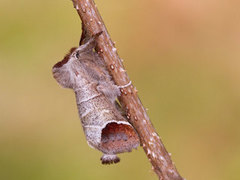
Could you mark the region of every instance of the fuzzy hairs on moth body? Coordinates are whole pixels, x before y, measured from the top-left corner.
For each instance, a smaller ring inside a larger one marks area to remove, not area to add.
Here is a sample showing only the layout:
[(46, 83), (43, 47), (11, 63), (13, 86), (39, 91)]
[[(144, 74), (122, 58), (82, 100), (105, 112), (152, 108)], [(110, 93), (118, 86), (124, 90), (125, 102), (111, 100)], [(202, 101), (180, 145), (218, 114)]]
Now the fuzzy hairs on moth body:
[(130, 152), (133, 148), (137, 148), (139, 144), (139, 138), (135, 130), (122, 114), (116, 106), (116, 99), (120, 94), (119, 86), (115, 85), (102, 59), (94, 50), (96, 44), (94, 39), (97, 37), (91, 37), (85, 44), (81, 45), (77, 48), (72, 48), (69, 53), (65, 56), (63, 60), (54, 65), (52, 70), (53, 76), (60, 85), (65, 88), (69, 88), (74, 90), (80, 119), (89, 146), (102, 151), (104, 155), (102, 156), (101, 160), (103, 164), (109, 164), (116, 163), (121, 160), (115, 154), (126, 152)]

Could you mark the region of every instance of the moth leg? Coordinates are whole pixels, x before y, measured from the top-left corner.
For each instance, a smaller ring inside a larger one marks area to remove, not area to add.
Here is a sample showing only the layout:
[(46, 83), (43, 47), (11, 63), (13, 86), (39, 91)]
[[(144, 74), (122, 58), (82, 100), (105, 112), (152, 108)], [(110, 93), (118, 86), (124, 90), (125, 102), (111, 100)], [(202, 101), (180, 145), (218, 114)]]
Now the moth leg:
[(130, 80), (129, 83), (126, 84), (121, 86), (117, 86), (120, 88), (125, 88), (131, 85), (132, 83)]
[(80, 52), (85, 52), (92, 49), (96, 47), (96, 40), (102, 33), (102, 31), (99, 32), (95, 34), (94, 34), (91, 38), (88, 34), (84, 29), (83, 27), (83, 31), (80, 42), (79, 44), (80, 44), (79, 48), (77, 50)]
[(99, 81), (97, 86), (97, 90), (102, 93), (114, 104), (115, 101), (118, 96), (120, 96), (121, 93), (119, 87), (111, 82), (105, 81)]
[(111, 164), (120, 162), (120, 158), (116, 155), (104, 154), (101, 158), (102, 164)]
[(86, 29), (83, 23), (82, 24), (82, 31), (81, 38), (79, 44), (79, 46), (83, 45), (87, 40), (89, 40), (90, 37), (89, 34), (88, 34)]

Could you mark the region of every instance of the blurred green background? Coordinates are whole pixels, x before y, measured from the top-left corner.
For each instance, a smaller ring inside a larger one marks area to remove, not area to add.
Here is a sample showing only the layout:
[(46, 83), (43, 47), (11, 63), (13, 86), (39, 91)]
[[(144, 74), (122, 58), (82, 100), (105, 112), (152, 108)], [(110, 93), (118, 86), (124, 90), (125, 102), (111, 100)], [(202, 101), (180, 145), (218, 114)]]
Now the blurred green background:
[[(196, 1), (184, 0), (180, 1), (176, 0), (163, 1), (159, 0), (132, 1), (126, 0), (119, 1), (95, 0), (121, 57), (130, 77), (139, 91), (140, 96), (156, 129), (160, 135), (168, 151), (172, 153), (172, 157), (181, 175), (187, 179), (198, 180), (235, 180), (240, 179), (240, 134), (239, 130), (240, 122), (240, 1), (234, 0), (208, 0)], [(64, 56), (70, 48), (77, 45), (80, 37), (81, 23), (77, 14), (70, 0), (49, 1), (45, 0), (38, 1), (26, 0), (16, 1), (0, 0), (0, 150), (0, 180), (70, 180), (89, 179), (120, 180), (124, 179), (157, 180), (157, 176), (152, 172), (150, 164), (141, 148), (132, 152), (120, 155), (121, 163), (110, 166), (101, 166), (100, 159), (101, 153), (88, 147), (78, 117), (74, 94), (71, 90), (60, 88), (52, 76), (51, 71), (52, 66)]]

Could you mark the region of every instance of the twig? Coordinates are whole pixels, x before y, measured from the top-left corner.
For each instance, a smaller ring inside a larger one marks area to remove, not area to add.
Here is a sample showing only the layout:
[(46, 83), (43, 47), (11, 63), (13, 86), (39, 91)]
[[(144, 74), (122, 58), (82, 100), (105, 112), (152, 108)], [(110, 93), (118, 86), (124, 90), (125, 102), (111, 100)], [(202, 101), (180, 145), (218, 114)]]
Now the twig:
[(166, 150), (163, 144), (150, 121), (145, 109), (142, 104), (138, 97), (136, 88), (132, 85), (130, 80), (122, 64), (122, 61), (118, 55), (113, 43), (109, 35), (102, 19), (93, 0), (72, 0), (75, 7), (82, 21), (82, 24), (87, 34), (91, 36), (98, 33), (102, 31), (102, 33), (97, 40), (97, 47), (96, 49), (103, 58), (108, 67), (108, 68), (111, 73), (116, 84), (122, 87), (121, 90), (122, 94), (120, 98), (120, 101), (127, 113), (127, 117), (129, 121), (134, 127), (138, 133), (144, 150), (146, 154), (152, 165), (152, 167), (155, 172), (161, 180), (183, 180), (171, 159), (170, 154)]

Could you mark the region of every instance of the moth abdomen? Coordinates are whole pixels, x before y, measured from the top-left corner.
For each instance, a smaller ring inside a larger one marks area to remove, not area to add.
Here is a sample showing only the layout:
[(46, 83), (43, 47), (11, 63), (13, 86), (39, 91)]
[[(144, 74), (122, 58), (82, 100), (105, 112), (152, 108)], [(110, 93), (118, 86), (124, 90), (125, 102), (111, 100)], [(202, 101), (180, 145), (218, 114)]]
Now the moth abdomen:
[(108, 155), (104, 154), (101, 158), (100, 160), (102, 161), (102, 164), (111, 164), (120, 162), (120, 158), (115, 155)]
[[(130, 152), (134, 148), (138, 147), (139, 141), (138, 136), (133, 128), (126, 120), (111, 102), (102, 93), (100, 95), (90, 99), (87, 101), (83, 101), (80, 103), (78, 103), (79, 115), (82, 122), (83, 128), (89, 145), (101, 151), (105, 154), (109, 154), (111, 155), (124, 152)], [(82, 97), (81, 93), (85, 93), (82, 91), (78, 91), (76, 92), (77, 103), (82, 100), (77, 97)]]

